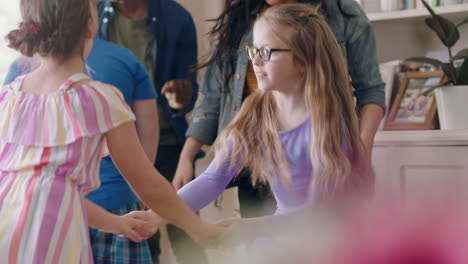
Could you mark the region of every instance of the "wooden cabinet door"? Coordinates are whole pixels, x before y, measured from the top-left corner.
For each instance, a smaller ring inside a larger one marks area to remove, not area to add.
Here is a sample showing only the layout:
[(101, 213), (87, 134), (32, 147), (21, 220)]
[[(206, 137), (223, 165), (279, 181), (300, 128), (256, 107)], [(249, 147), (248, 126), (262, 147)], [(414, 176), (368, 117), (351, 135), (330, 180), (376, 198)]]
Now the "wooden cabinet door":
[(458, 191), (464, 193), (468, 193), (468, 146), (414, 146), (402, 147), (404, 146), (385, 147), (381, 146), (373, 149), (373, 163), (376, 175), (376, 195), (392, 195), (406, 200), (410, 200), (414, 197), (425, 197), (429, 198), (442, 193), (454, 193)]

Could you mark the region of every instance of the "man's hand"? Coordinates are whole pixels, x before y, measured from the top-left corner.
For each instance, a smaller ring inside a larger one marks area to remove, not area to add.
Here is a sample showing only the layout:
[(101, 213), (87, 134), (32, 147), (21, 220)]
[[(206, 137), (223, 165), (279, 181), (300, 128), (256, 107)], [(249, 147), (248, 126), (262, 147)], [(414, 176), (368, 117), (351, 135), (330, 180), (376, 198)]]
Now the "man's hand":
[(177, 190), (178, 190), (188, 183), (193, 179), (194, 172), (193, 169), (193, 165), (191, 161), (187, 160), (188, 161), (180, 160), (178, 165), (176, 171), (175, 175), (172, 181), (172, 184), (176, 191)]
[(192, 89), (192, 84), (190, 80), (171, 80), (166, 82), (164, 86), (162, 87), (161, 92), (165, 96), (168, 101), (169, 105), (172, 109), (178, 110), (182, 109), (187, 106), (190, 102), (192, 97), (193, 90)]

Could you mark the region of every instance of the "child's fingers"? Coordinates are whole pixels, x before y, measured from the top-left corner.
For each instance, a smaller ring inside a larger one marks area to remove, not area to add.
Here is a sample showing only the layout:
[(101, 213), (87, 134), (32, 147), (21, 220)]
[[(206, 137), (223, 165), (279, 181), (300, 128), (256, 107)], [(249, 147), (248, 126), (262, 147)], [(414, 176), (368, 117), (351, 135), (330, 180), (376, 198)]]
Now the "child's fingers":
[(226, 227), (232, 225), (234, 223), (239, 222), (239, 219), (241, 218), (235, 217), (231, 218), (226, 218), (218, 221), (214, 223), (215, 225), (220, 226), (224, 226)]
[(135, 226), (141, 224), (146, 224), (146, 223), (154, 221), (153, 217), (155, 217), (153, 215), (146, 211), (132, 211), (122, 216), (130, 220), (133, 220), (133, 225)]
[(144, 211), (132, 211), (124, 215), (123, 216), (123, 217), (127, 217), (133, 219), (139, 220), (143, 220), (144, 219), (143, 214), (146, 212)]
[(141, 237), (144, 239), (146, 239), (150, 237), (155, 234), (158, 229), (158, 228), (153, 225), (148, 223), (149, 224), (141, 225), (140, 225), (134, 228), (134, 229), (139, 235)]
[(140, 226), (144, 226), (148, 223), (146, 222), (141, 220), (128, 217), (126, 219), (126, 226), (121, 234), (122, 235), (128, 238), (134, 242), (138, 243), (145, 239), (143, 235), (139, 232), (137, 231), (142, 227)]
[(136, 243), (140, 243), (143, 239), (144, 238), (140, 236), (139, 233), (131, 229), (129, 229), (124, 232), (126, 233), (120, 234), (123, 236), (128, 238), (134, 242)]
[(138, 233), (139, 237), (143, 239), (146, 239), (152, 236), (158, 230), (158, 226), (151, 222), (147, 221), (143, 221), (135, 219), (131, 219), (133, 220), (137, 220), (133, 222), (132, 230), (133, 230)]

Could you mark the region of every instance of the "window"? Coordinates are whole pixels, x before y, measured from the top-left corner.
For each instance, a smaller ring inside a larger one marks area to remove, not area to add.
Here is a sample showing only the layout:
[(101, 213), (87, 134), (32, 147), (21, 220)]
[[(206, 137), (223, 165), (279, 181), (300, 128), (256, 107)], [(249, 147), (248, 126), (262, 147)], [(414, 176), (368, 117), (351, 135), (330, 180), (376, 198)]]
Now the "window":
[(2, 1), (2, 4), (0, 6), (0, 85), (2, 85), (6, 73), (11, 62), (19, 55), (16, 51), (12, 49), (7, 47), (7, 43), (4, 38), (12, 29), (16, 28), (20, 20), (19, 4), (19, 0), (9, 0), (7, 1)]

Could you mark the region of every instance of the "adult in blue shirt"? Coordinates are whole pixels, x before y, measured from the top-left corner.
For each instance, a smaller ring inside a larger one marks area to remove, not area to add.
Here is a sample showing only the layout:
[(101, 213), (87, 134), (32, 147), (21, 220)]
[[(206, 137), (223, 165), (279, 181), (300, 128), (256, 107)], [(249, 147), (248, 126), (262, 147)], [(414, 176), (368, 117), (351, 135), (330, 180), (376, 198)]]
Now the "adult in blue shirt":
[[(132, 51), (143, 64), (152, 78), (158, 97), (159, 107), (158, 111), (160, 124), (160, 140), (157, 159), (155, 163), (156, 168), (170, 181), (172, 181), (183, 145), (185, 141), (185, 133), (187, 129), (186, 114), (192, 110), (198, 91), (198, 86), (196, 80), (196, 72), (191, 70), (197, 63), (197, 44), (195, 27), (191, 15), (180, 5), (172, 0), (122, 0), (116, 1), (106, 0), (97, 3), (99, 18), (99, 26), (97, 37), (127, 48)], [(202, 264), (207, 262), (204, 250), (181, 231), (170, 225), (166, 228), (178, 263), (183, 264)], [(157, 235), (151, 242), (153, 255), (155, 260), (159, 254), (159, 239)]]
[[(159, 127), (157, 110), (156, 94), (150, 78), (144, 67), (130, 51), (106, 41), (95, 40), (91, 52), (86, 61), (88, 68), (89, 75), (95, 80), (110, 84), (118, 88), (123, 94), (125, 100), (135, 113), (137, 130), (140, 141), (148, 157), (154, 161), (159, 138)], [(100, 174), (101, 186), (89, 194), (87, 198), (107, 210), (115, 214), (122, 215), (134, 210), (142, 208), (139, 201), (108, 155), (102, 159), (100, 166)], [(90, 229), (90, 237), (93, 250), (93, 255), (95, 263), (152, 263), (152, 258), (148, 242), (135, 243), (127, 238), (113, 234), (105, 233), (95, 229)], [(4, 83), (6, 84), (12, 81), (18, 76), (29, 72), (37, 66), (33, 58), (19, 57), (10, 67)]]

